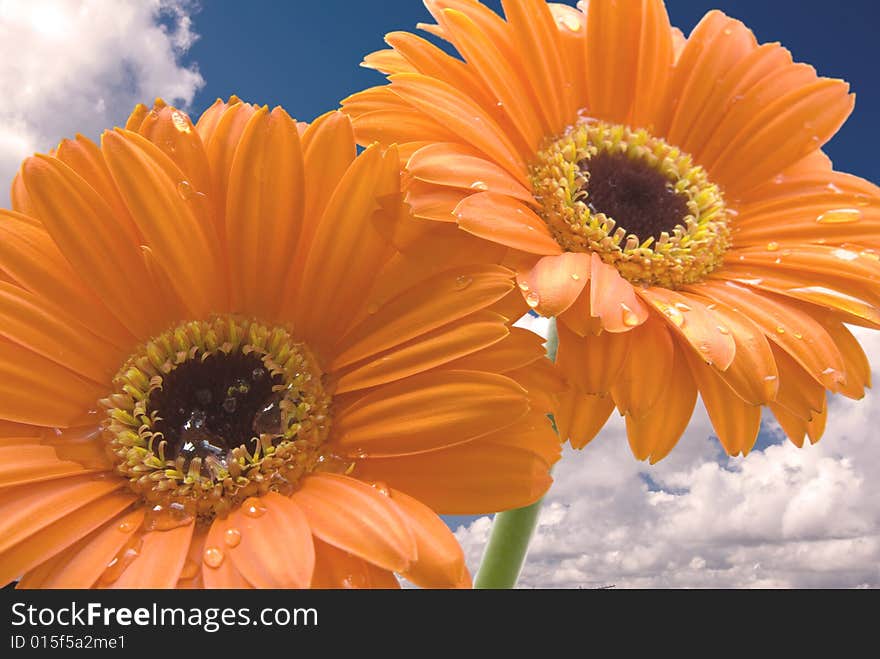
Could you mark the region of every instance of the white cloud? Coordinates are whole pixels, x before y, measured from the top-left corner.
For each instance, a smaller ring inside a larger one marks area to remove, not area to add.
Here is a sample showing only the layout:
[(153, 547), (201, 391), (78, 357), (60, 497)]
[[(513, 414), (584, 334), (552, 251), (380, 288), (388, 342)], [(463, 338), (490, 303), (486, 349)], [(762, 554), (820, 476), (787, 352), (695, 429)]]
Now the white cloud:
[(123, 123), (136, 102), (150, 103), (157, 95), (186, 106), (205, 81), (194, 67), (181, 66), (180, 57), (197, 38), (192, 29), (189, 0), (0, 0), (0, 141), (0, 206), (8, 206), (8, 187), (22, 159), (35, 152), (50, 150), (64, 137), (72, 137), (78, 132), (95, 139), (104, 128)]
[[(687, 433), (669, 457), (654, 467), (635, 462), (628, 451), (623, 424), (615, 417), (594, 442), (581, 452), (567, 450), (555, 473), (556, 480), (547, 498), (520, 585), (529, 587), (880, 587), (880, 442), (875, 429), (880, 425), (880, 393), (873, 391), (863, 401), (832, 400), (827, 434), (818, 444), (800, 450), (787, 442), (770, 446), (745, 458), (727, 459), (721, 453), (704, 410), (699, 408)], [(476, 570), (491, 526), (487, 517), (457, 530), (472, 569)], [(857, 331), (873, 364), (880, 366), (880, 334)], [(779, 427), (768, 417), (764, 430), (765, 436), (779, 435)]]

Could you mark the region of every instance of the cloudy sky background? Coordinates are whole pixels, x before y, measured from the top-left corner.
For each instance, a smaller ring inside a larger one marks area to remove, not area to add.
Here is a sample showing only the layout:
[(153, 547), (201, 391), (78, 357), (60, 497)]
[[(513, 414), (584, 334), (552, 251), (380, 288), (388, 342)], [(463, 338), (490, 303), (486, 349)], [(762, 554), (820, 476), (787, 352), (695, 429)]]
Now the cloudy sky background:
[[(765, 422), (758, 449), (745, 459), (727, 459), (721, 452), (704, 411), (697, 409), (689, 431), (669, 458), (653, 467), (635, 462), (629, 452), (622, 423), (616, 418), (583, 452), (566, 451), (546, 503), (521, 585), (528, 587), (880, 587), (880, 394), (873, 392), (861, 402), (832, 399), (828, 430), (820, 444), (800, 450), (785, 442), (772, 419)], [(96, 139), (102, 129), (123, 123), (134, 104), (161, 96), (198, 114), (216, 97), (236, 93), (253, 102), (280, 103), (301, 119), (309, 120), (355, 89), (376, 82), (374, 75), (354, 66), (363, 54), (380, 46), (382, 32), (411, 26), (427, 17), (417, 0), (398, 0), (380, 5), (336, 0), (317, 3), (205, 1), (201, 7), (188, 0), (0, 0), (0, 205), (8, 205), (8, 186), (23, 156), (52, 148), (61, 139), (79, 132)], [(855, 116), (828, 149), (838, 167), (878, 181), (880, 162), (872, 153), (863, 153), (868, 129), (875, 148), (880, 101), (873, 63), (880, 60), (880, 47), (872, 30), (877, 12), (867, 0), (852, 0), (830, 14), (824, 1), (669, 0), (672, 21), (689, 30), (704, 11), (715, 5), (751, 24), (763, 41), (783, 40), (799, 59), (814, 63), (821, 73), (849, 78), (859, 96)], [(475, 570), (490, 529), (489, 518), (452, 521)], [(880, 335), (857, 332), (872, 362), (880, 369)]]

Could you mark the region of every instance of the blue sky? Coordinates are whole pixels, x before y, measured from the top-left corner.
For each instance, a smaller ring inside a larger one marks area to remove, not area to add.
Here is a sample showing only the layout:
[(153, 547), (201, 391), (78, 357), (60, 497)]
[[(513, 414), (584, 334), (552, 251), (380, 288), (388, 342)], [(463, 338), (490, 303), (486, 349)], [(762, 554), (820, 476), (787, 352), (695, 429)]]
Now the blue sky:
[[(613, 418), (598, 438), (581, 452), (566, 451), (545, 504), (522, 584), (541, 587), (590, 587), (614, 584), (620, 587), (880, 587), (880, 443), (875, 440), (880, 423), (880, 393), (871, 393), (862, 402), (831, 400), (827, 433), (818, 445), (799, 450), (782, 440), (777, 425), (768, 420), (755, 451), (746, 458), (724, 458), (700, 405), (685, 436), (667, 459), (653, 467), (632, 460), (620, 418)], [(381, 47), (384, 32), (410, 28), (429, 17), (419, 0), (390, 0), (382, 2), (257, 0), (140, 0), (14, 0), (0, 7), (0, 180), (10, 181), (22, 158), (80, 132), (95, 139), (105, 128), (123, 124), (133, 105), (161, 96), (175, 101), (196, 117), (217, 98), (235, 93), (251, 102), (282, 106), (304, 121), (336, 107), (341, 97), (382, 80), (378, 74), (356, 66), (364, 54)], [(877, 130), (880, 114), (878, 11), (870, 0), (668, 0), (672, 23), (688, 32), (707, 9), (717, 7), (747, 23), (762, 41), (782, 41), (799, 61), (812, 63), (821, 74), (848, 79), (858, 97), (854, 115), (827, 148), (837, 167), (880, 183)], [(488, 518), (451, 518), (463, 546), (472, 569), (477, 565), (489, 531)], [(872, 362), (875, 382), (880, 378), (880, 336), (866, 331), (857, 334)], [(9, 204), (4, 185), (0, 190), (0, 206)]]

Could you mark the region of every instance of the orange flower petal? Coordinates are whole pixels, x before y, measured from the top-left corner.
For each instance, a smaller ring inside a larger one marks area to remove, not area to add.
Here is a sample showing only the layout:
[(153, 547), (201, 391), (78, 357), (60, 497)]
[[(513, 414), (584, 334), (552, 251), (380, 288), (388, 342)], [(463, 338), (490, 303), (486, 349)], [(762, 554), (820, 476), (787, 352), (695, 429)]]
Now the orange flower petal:
[(226, 208), (226, 235), (230, 248), (226, 257), (230, 265), (233, 296), (241, 306), (262, 317), (274, 318), (279, 306), (278, 291), (285, 284), (291, 256), (296, 250), (304, 209), (304, 165), (296, 123), (279, 107), (270, 112), (263, 107), (252, 115), (243, 132), (230, 169)]
[[(236, 526), (230, 535), (225, 534), (231, 528), (226, 519), (215, 518), (205, 539), (203, 551), (208, 548), (218, 549), (220, 554), (212, 553), (208, 555), (211, 565), (205, 564), (203, 554), (199, 559), (204, 587), (208, 589), (253, 589), (252, 585), (244, 578), (232, 559), (228, 558), (229, 550), (227, 538), (236, 538), (235, 531), (239, 531)], [(220, 556), (219, 564), (216, 563)]]
[[(156, 258), (170, 275), (180, 296), (203, 316), (226, 309), (225, 277), (219, 271), (220, 256), (217, 236), (205, 214), (205, 210), (197, 201), (198, 195), (191, 187), (181, 186), (186, 180), (185, 175), (168, 157), (150, 142), (135, 133), (105, 132), (102, 141), (103, 150), (113, 177), (128, 205), (139, 228)], [(143, 300), (133, 298), (138, 305), (143, 305)], [(140, 279), (126, 279), (125, 285), (132, 281)]]
[(176, 586), (186, 560), (195, 525), (191, 523), (168, 530), (157, 530), (144, 533), (141, 537), (142, 543), (133, 561), (125, 568), (117, 579), (107, 585), (112, 589), (154, 588), (170, 589)]
[(513, 144), (491, 116), (480, 106), (457, 89), (439, 80), (420, 74), (397, 74), (389, 78), (392, 91), (416, 108), (448, 128), (451, 132), (500, 164), (523, 184), (527, 184), (527, 174), (525, 165)]
[(480, 192), (463, 199), (454, 210), (459, 226), (466, 231), (485, 239), (532, 254), (551, 255), (561, 254), (562, 250), (550, 233), (545, 222), (528, 207), (512, 198), (491, 192)]
[(500, 341), (484, 349), (446, 364), (446, 368), (461, 370), (483, 371), (494, 373), (505, 373), (528, 366), (545, 356), (544, 339), (531, 331), (518, 327), (510, 327), (509, 335)]
[(329, 473), (316, 473), (304, 479), (301, 489), (296, 492), (293, 499), (304, 511), (316, 537), (327, 543), (361, 558), (381, 568), (401, 573), (406, 572), (417, 558), (417, 547), (416, 540), (404, 514), (388, 495), (356, 479)]
[(734, 283), (704, 282), (703, 286), (709, 296), (722, 302), (744, 314), (760, 327), (769, 340), (782, 348), (798, 361), (815, 379), (829, 389), (836, 391), (844, 380), (844, 364), (839, 350), (822, 325), (806, 312), (778, 297), (752, 290)]
[(56, 451), (50, 446), (35, 444), (0, 446), (0, 488), (61, 478), (78, 474), (88, 473), (88, 469), (78, 462), (60, 459)]
[(556, 416), (560, 440), (569, 441), (573, 448), (581, 449), (593, 440), (607, 421), (615, 407), (614, 399), (610, 396), (600, 396), (580, 393), (573, 389), (561, 396), (559, 410)]
[(444, 522), (429, 508), (417, 500), (397, 490), (391, 489), (390, 494), (393, 501), (397, 504), (413, 532), (417, 549), (417, 559), (403, 576), (415, 584), (424, 588), (469, 588), (472, 583), (466, 566), (463, 552), (455, 537)]
[(111, 493), (78, 507), (9, 548), (5, 548), (2, 553), (2, 568), (0, 568), (0, 583), (7, 583), (16, 577), (30, 570), (84, 537), (132, 504), (137, 499), (129, 493)]
[(521, 136), (524, 143), (533, 149), (537, 148), (550, 127), (543, 122), (539, 111), (532, 106), (533, 93), (521, 78), (515, 64), (506, 58), (499, 47), (467, 14), (454, 10), (446, 10), (443, 15), (451, 37), (469, 65), (475, 69), (494, 95)]
[(496, 164), (487, 160), (477, 151), (467, 146), (451, 143), (433, 143), (418, 150), (409, 159), (406, 166), (408, 172), (417, 179), (426, 182), (469, 190), (489, 191), (511, 197), (529, 203), (534, 199), (531, 192)]
[(492, 442), (477, 440), (442, 450), (402, 457), (367, 459), (359, 463), (355, 474), (365, 480), (383, 482), (416, 498), (440, 514), (484, 514), (488, 511), (499, 511), (521, 507), (535, 502), (546, 492), (552, 481), (546, 461), (534, 452), (515, 447), (508, 447)]
[(598, 118), (624, 124), (637, 120), (636, 126), (652, 119), (652, 106), (658, 104), (667, 83), (673, 61), (672, 33), (663, 3), (659, 0), (614, 4), (593, 1), (588, 5), (586, 45), (588, 96), (590, 100), (590, 113)]
[(0, 490), (0, 553), (4, 553), (12, 547), (43, 530), (66, 516), (121, 487), (124, 483), (119, 479), (98, 480), (88, 474), (60, 480), (37, 483)]
[(376, 389), (347, 406), (340, 402), (333, 420), (333, 442), (350, 455), (391, 456), (430, 451), (468, 441), (514, 423), (528, 412), (529, 406), (526, 391), (510, 378), (496, 374), (468, 371), (437, 371), (413, 376), (405, 380)]
[(440, 328), (346, 370), (337, 381), (333, 391), (338, 394), (388, 383), (421, 373), (469, 354), (479, 351), (504, 339), (509, 333), (502, 316), (486, 311), (476, 313), (457, 323)]
[(670, 372), (670, 380), (657, 403), (646, 416), (639, 418), (627, 415), (626, 424), (628, 440), (634, 456), (639, 460), (649, 459), (651, 464), (655, 464), (669, 453), (681, 437), (693, 413), (697, 394), (697, 388), (685, 363), (685, 355), (678, 348)]
[(24, 217), (0, 210), (0, 264), (21, 286), (65, 311), (69, 317), (84, 319), (94, 333), (116, 346), (129, 346), (134, 338), (73, 269), (47, 232), (25, 221)]
[(402, 343), (475, 312), (500, 299), (514, 288), (511, 271), (501, 267), (484, 265), (453, 269), (436, 275), (408, 289), (383, 304), (370, 309), (372, 313), (349, 332), (335, 350), (336, 356), (331, 360), (329, 370), (335, 370)]
[(714, 368), (704, 363), (691, 352), (686, 352), (685, 356), (716, 433), (725, 449), (729, 455), (747, 455), (757, 438), (760, 429), (761, 415), (761, 406), (747, 403), (734, 392)]
[(719, 81), (725, 81), (737, 72), (736, 66), (751, 54), (758, 47), (755, 38), (751, 31), (740, 22), (721, 15), (706, 18), (697, 28), (694, 35), (694, 47), (700, 47), (701, 55), (692, 61), (688, 52), (688, 68), (682, 71), (686, 77), (681, 88), (673, 115), (665, 137), (668, 141), (683, 148), (686, 142), (698, 147), (699, 143), (688, 141), (691, 132), (703, 116), (716, 119), (723, 114), (717, 105), (710, 105), (718, 92)]
[(622, 367), (611, 389), (612, 395), (620, 413), (635, 418), (643, 418), (657, 405), (665, 390), (670, 386), (671, 370), (673, 364), (674, 342), (665, 324), (655, 316), (638, 328), (633, 330), (628, 352)]
[(603, 262), (597, 253), (593, 252), (591, 264), (590, 310), (592, 316), (600, 319), (604, 330), (611, 332), (626, 332), (644, 323), (649, 315), (648, 309), (639, 298), (632, 285), (619, 274), (616, 268)]
[[(700, 298), (703, 303), (720, 317), (725, 327), (729, 328), (736, 345), (736, 351), (733, 361), (726, 371), (716, 373), (745, 401), (753, 405), (763, 405), (774, 399), (778, 388), (778, 372), (768, 340), (760, 328), (747, 317), (724, 304), (709, 298)], [(694, 285), (687, 290), (693, 293), (702, 293), (701, 285)]]
[(138, 507), (116, 517), (92, 533), (26, 574), (18, 584), (17, 588), (41, 588), (45, 589), (90, 588), (95, 584), (120, 551), (131, 539), (133, 534), (140, 528), (145, 512), (144, 507)]
[(0, 339), (0, 417), (12, 421), (50, 427), (67, 427), (79, 420), (106, 392), (104, 388), (78, 376), (71, 371), (20, 346)]
[(520, 78), (528, 81), (528, 85), (534, 92), (537, 104), (545, 118), (545, 125), (551, 135), (564, 129), (578, 109), (571, 89), (566, 86), (567, 78), (558, 44), (558, 30), (545, 0), (501, 0), (514, 47), (520, 53), (528, 54), (520, 59)]
[[(112, 211), (98, 195), (79, 175), (57, 159), (41, 156), (28, 159), (23, 166), (23, 177), (31, 198), (45, 226), (70, 263), (111, 308), (118, 310), (117, 317), (127, 328), (139, 337), (150, 336), (157, 327), (157, 317), (160, 325), (167, 321), (158, 314), (143, 313), (145, 309), (161, 311), (161, 304), (149, 285), (149, 276), (145, 268), (137, 246), (119, 237), (116, 220)], [(141, 282), (145, 284), (137, 296), (132, 295), (131, 282)], [(101, 254), (101, 258), (95, 258), (96, 253)]]
[[(307, 517), (295, 500), (274, 492), (270, 492), (257, 498), (247, 500), (224, 520), (214, 522), (206, 540), (203, 573), (208, 584), (208, 573), (229, 559), (243, 577), (257, 588), (307, 588), (311, 583), (315, 560), (312, 532)], [(224, 579), (211, 575), (211, 583), (224, 583)], [(229, 541), (230, 535), (240, 539), (237, 544)]]
[(590, 275), (590, 257), (585, 253), (566, 252), (559, 255), (542, 257), (529, 271), (519, 273), (517, 277), (520, 287), (526, 296), (526, 302), (540, 314), (546, 317), (555, 316), (567, 311), (582, 292)]
[[(706, 362), (723, 371), (727, 370), (735, 359), (736, 344), (729, 328), (723, 322), (722, 318), (707, 306), (690, 296), (658, 287), (651, 287), (639, 290), (640, 295), (660, 313), (669, 326), (686, 340), (688, 345)], [(710, 297), (715, 298), (713, 287)]]
[(123, 352), (118, 352), (59, 310), (38, 297), (15, 285), (0, 282), (0, 335), (25, 347), (98, 383), (109, 383), (125, 356)]
[(805, 421), (811, 419), (814, 414), (822, 410), (826, 402), (826, 391), (787, 351), (771, 342), (771, 346), (780, 376), (779, 389), (777, 393), (776, 403), (785, 408), (796, 417)]
[(400, 589), (400, 584), (392, 572), (385, 570), (322, 541), (315, 539), (316, 562), (311, 587), (317, 589), (363, 588), (368, 589)]
[(769, 407), (786, 436), (793, 444), (799, 448), (803, 448), (805, 433), (806, 435), (807, 422), (792, 413), (786, 408), (780, 405), (771, 403)]
[[(582, 337), (573, 332), (563, 323), (558, 323), (557, 328), (559, 339), (557, 358), (557, 363), (566, 380), (579, 389), (581, 393), (603, 395), (609, 392), (630, 356), (631, 332), (621, 333), (603, 332), (597, 336)], [(643, 369), (645, 364), (636, 364), (636, 368)]]

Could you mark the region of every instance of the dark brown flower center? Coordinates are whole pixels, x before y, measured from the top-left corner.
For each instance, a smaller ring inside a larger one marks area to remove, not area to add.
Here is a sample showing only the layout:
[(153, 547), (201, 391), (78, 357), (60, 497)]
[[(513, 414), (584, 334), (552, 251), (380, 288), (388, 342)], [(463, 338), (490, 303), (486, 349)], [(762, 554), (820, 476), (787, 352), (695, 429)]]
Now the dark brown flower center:
[(581, 172), (589, 177), (582, 189), (586, 192), (591, 210), (615, 219), (618, 227), (625, 229), (628, 234), (636, 235), (642, 242), (651, 236), (658, 241), (663, 232), (672, 233), (675, 227), (684, 223), (684, 219), (689, 213), (686, 197), (676, 192), (671, 181), (659, 171), (644, 161), (630, 157), (626, 154), (604, 152), (578, 163)]
[(188, 469), (192, 459), (197, 457), (202, 459), (201, 473), (208, 477), (211, 473), (209, 463), (216, 460), (226, 467), (232, 449), (243, 446), (252, 453), (256, 450), (257, 437), (262, 434), (277, 435), (281, 429), (280, 396), (271, 389), (284, 383), (280, 373), (270, 377), (262, 360), (253, 354), (211, 354), (202, 361), (189, 361), (177, 367), (164, 379), (163, 386), (150, 394), (147, 408), (156, 412), (159, 418), (154, 426), (155, 431), (162, 434), (167, 444), (165, 458), (173, 460), (180, 456), (184, 457), (184, 469)]
[(219, 316), (210, 320), (183, 323), (152, 339), (127, 361), (114, 379), (115, 392), (101, 402), (107, 411), (103, 421), (104, 435), (118, 472), (155, 512), (184, 511), (186, 519), (196, 515), (206, 520), (226, 513), (247, 498), (271, 491), (291, 493), (303, 476), (321, 464), (329, 429), (330, 394), (324, 389), (322, 372), (308, 346), (295, 341), (287, 328), (267, 326), (252, 320)]

